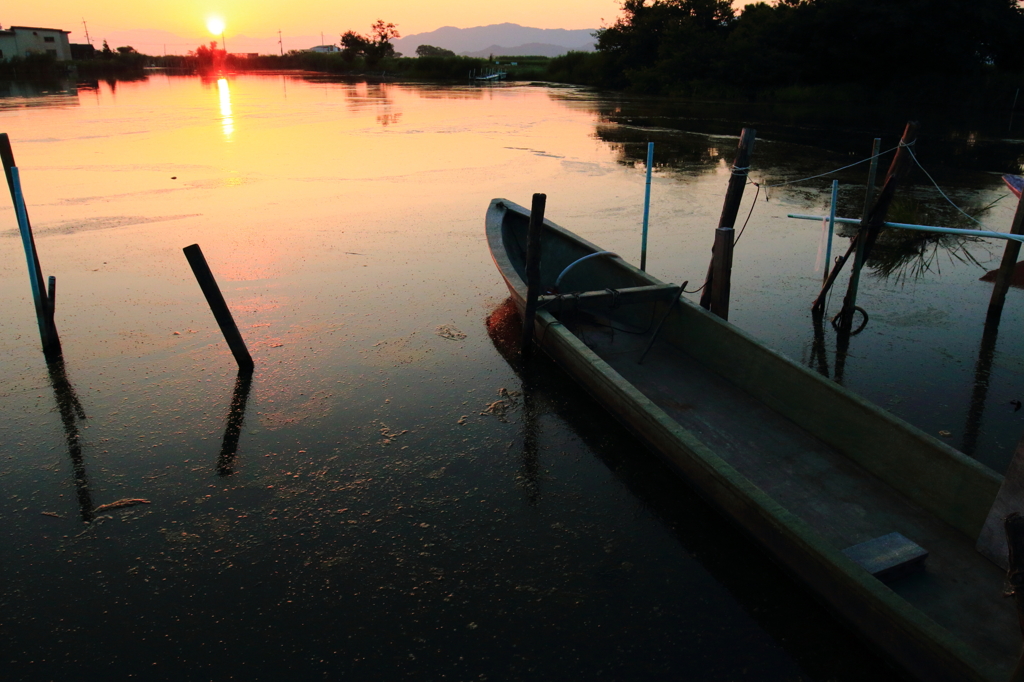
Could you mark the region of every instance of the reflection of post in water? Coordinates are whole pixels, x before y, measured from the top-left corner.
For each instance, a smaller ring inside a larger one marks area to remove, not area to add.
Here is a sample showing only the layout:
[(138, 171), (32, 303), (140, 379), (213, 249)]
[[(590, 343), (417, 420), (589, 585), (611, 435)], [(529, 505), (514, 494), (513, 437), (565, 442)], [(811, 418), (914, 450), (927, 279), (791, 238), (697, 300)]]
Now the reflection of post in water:
[(825, 335), (822, 314), (812, 313), (812, 318), (814, 334), (814, 338), (812, 343), (811, 354), (812, 367), (825, 377), (829, 379), (830, 375), (826, 350)]
[(218, 474), (222, 476), (230, 476), (233, 472), (233, 467), (252, 381), (252, 373), (239, 370), (235, 385), (220, 454), (217, 465)]
[(72, 463), (77, 496), (83, 521), (91, 521), (94, 509), (86, 475), (77, 421), (86, 418), (84, 410), (67, 376), (63, 357), (59, 356), (47, 363), (48, 372), (63, 425), (70, 458)]
[(535, 506), (539, 497), (539, 463), (538, 440), (538, 408), (534, 375), (536, 370), (529, 366), (524, 369), (522, 385), (523, 395), (522, 413), (523, 417), (523, 440), (522, 473), (523, 487), (529, 503)]
[(974, 455), (988, 391), (1001, 314), (994, 314), (987, 317), (975, 367), (974, 384), (966, 419), (961, 447), (961, 451), (968, 456)]

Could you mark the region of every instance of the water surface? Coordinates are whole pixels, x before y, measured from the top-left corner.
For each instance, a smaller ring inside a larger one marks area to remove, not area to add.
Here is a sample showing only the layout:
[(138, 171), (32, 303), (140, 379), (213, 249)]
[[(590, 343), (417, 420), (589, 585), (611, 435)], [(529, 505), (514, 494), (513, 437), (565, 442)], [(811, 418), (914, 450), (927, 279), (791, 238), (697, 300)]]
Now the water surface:
[[(355, 83), (279, 74), (201, 78), (154, 75), (144, 81), (83, 84), (40, 92), (16, 88), (0, 101), (0, 129), (13, 140), (45, 275), (57, 276), (57, 316), (65, 363), (48, 367), (41, 354), (13, 209), (0, 204), (0, 302), (7, 321), (0, 331), (0, 476), (3, 660), (11, 679), (48, 679), (67, 675), (167, 678), (489, 678), (893, 679), (897, 676), (567, 380), (543, 359), (533, 376), (520, 376), (510, 347), (516, 327), (483, 237), (483, 211), (494, 196), (528, 204), (532, 192), (546, 192), (549, 218), (637, 262), (647, 140), (657, 142), (648, 270), (666, 281), (702, 281), (740, 127), (762, 125), (753, 178), (765, 185), (797, 179), (862, 159), (876, 134), (892, 147), (901, 129), (805, 133), (808, 118), (751, 120), (757, 112), (689, 111), (580, 89), (517, 85), (484, 88)], [(973, 429), (975, 457), (1002, 471), (1024, 423), (1008, 402), (1021, 396), (1020, 291), (1011, 290), (978, 410), (978, 355), (990, 286), (977, 281), (984, 268), (949, 257), (943, 248), (936, 266), (919, 278), (866, 278), (860, 294), (871, 324), (852, 342), (843, 383), (932, 434), (948, 429), (954, 447)], [(829, 179), (762, 191), (737, 250), (731, 320), (798, 361), (835, 375), (835, 337), (830, 328), (817, 348), (808, 310), (818, 288), (819, 224), (788, 220), (786, 212), (824, 212)], [(1005, 194), (997, 174), (1014, 170), (1020, 145), (943, 132), (923, 158), (956, 201), (982, 206)], [(252, 383), (236, 381), (233, 362), (181, 251), (192, 242), (201, 245), (257, 363)], [(842, 174), (841, 215), (858, 214), (866, 166)], [(966, 246), (984, 267), (995, 268), (1003, 245), (981, 241)], [(1014, 205), (1005, 198), (983, 216), (992, 227), (1007, 230)], [(920, 184), (910, 191), (929, 211), (948, 216), (936, 191)], [(146, 498), (151, 504), (99, 512), (95, 508), (122, 498)]]

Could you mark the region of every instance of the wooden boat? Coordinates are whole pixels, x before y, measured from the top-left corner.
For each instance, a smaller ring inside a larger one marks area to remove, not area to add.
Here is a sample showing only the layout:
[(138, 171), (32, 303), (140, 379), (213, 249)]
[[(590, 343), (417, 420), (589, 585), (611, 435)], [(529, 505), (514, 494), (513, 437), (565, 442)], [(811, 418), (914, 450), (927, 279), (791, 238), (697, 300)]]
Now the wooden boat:
[[(974, 549), (1003, 477), (927, 434), (761, 344), (747, 333), (677, 296), (679, 287), (668, 285), (612, 255), (595, 256), (599, 247), (546, 220), (542, 230), (541, 280), (545, 289), (558, 291), (541, 297), (533, 336), (540, 347), (715, 506), (731, 517), (848, 623), (910, 673), (922, 680), (1006, 680), (1019, 656), (1021, 637), (1012, 600), (1004, 599), (1004, 572)], [(525, 304), (525, 253), (530, 210), (503, 199), (494, 199), (486, 215), (486, 233), (492, 256), (522, 316)], [(921, 570), (901, 576), (878, 574), (863, 551), (894, 532), (929, 554)], [(666, 311), (665, 322), (643, 364), (637, 363)]]

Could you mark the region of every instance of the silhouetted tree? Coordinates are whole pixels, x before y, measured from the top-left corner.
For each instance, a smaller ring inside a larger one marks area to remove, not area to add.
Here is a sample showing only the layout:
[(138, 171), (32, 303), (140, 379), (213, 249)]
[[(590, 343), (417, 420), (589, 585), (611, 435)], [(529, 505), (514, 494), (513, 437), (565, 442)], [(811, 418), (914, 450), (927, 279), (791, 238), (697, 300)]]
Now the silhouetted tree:
[(430, 45), (421, 45), (416, 48), (415, 52), (418, 57), (435, 57), (456, 56), (456, 54), (451, 50)]

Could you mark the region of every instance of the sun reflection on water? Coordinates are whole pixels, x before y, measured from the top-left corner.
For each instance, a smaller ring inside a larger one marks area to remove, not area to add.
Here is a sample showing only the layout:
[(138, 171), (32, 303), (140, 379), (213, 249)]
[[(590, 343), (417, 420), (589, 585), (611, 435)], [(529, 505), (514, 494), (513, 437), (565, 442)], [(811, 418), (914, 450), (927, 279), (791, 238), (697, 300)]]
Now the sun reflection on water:
[(226, 78), (220, 78), (217, 82), (220, 106), (222, 129), (226, 138), (230, 139), (234, 131), (234, 124), (231, 101), (231, 94), (229, 84)]

